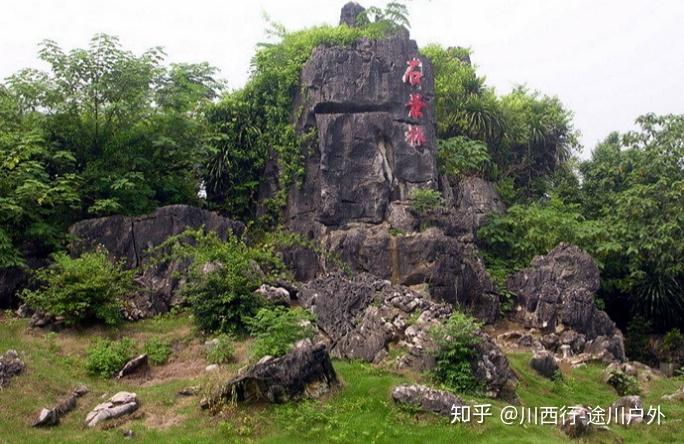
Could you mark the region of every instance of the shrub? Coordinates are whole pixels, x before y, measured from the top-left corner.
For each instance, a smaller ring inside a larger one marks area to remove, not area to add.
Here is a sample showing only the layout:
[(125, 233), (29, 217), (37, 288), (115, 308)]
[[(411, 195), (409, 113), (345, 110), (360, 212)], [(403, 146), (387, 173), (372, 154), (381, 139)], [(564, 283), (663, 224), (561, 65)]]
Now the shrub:
[(637, 381), (635, 378), (620, 371), (616, 371), (611, 374), (607, 380), (608, 384), (612, 386), (616, 391), (619, 396), (640, 395), (641, 391)]
[(171, 346), (168, 340), (163, 339), (160, 337), (155, 336), (147, 340), (144, 346), (144, 353), (147, 354), (148, 358), (152, 364), (159, 365), (166, 363), (172, 352)]
[(415, 189), (410, 193), (411, 207), (420, 217), (436, 210), (442, 206), (442, 199), (441, 195), (438, 191), (431, 189)]
[(250, 331), (255, 338), (252, 353), (255, 360), (267, 355), (274, 356), (279, 356), (287, 353), (295, 342), (302, 339), (312, 337), (315, 332), (312, 314), (300, 308), (289, 309), (283, 307), (261, 308), (254, 317), (248, 320)]
[(472, 361), (474, 357), (474, 348), (480, 341), (478, 334), (481, 326), (475, 319), (460, 312), (455, 312), (445, 323), (434, 328), (431, 333), (437, 347), (435, 354), (435, 367), (432, 371), (432, 376), (434, 380), (454, 390), (462, 392), (474, 392), (478, 390), (480, 385), (473, 376)]
[(479, 141), (472, 140), (462, 136), (458, 136), (444, 140), (440, 140), (437, 156), (437, 160), (440, 171), (450, 177), (457, 179), (467, 175), (478, 174), (476, 175), (484, 176), (491, 161), (486, 144)]
[(105, 339), (97, 339), (93, 345), (87, 351), (87, 356), (85, 366), (88, 373), (106, 378), (112, 377), (116, 373), (124, 366), (127, 361), (131, 359), (134, 355), (135, 350), (133, 341), (129, 338), (124, 338), (118, 341), (113, 341)]
[(217, 336), (214, 342), (207, 350), (207, 361), (212, 364), (223, 364), (229, 362), (234, 358), (235, 350), (234, 341), (232, 336), (227, 334), (222, 334)]
[(79, 324), (88, 321), (101, 321), (109, 325), (115, 324), (121, 319), (121, 299), (132, 287), (132, 271), (123, 270), (122, 265), (110, 262), (105, 252), (99, 249), (98, 251), (84, 254), (78, 258), (74, 259), (63, 253), (55, 255), (53, 264), (37, 272), (36, 276), (42, 287), (36, 290), (27, 290), (23, 292), (23, 298), (33, 309), (57, 316), (62, 316), (68, 325)]
[(247, 245), (240, 239), (230, 235), (226, 241), (219, 239), (216, 233), (200, 229), (187, 231), (171, 238), (158, 247), (158, 251), (170, 250), (166, 259), (190, 259), (192, 263), (189, 273), (188, 282), (182, 290), (186, 297), (194, 316), (195, 322), (202, 331), (236, 332), (246, 329), (245, 318), (252, 317), (263, 304), (262, 299), (253, 293), (264, 280), (284, 272), (285, 267), (272, 248), (255, 248)]

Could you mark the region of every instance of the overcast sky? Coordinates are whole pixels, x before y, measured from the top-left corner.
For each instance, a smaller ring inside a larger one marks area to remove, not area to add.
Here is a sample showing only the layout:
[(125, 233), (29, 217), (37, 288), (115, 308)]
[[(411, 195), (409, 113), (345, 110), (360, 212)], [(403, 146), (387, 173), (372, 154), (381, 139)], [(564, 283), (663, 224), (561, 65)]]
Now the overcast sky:
[[(447, 46), (464, 46), (473, 49), (473, 61), (499, 93), (506, 93), (516, 84), (525, 83), (531, 88), (559, 97), (575, 114), (575, 126), (582, 131), (585, 157), (597, 142), (613, 130), (630, 130), (637, 116), (646, 112), (667, 113), (684, 113), (684, 0), (431, 0), (414, 0), (409, 3), (412, 36), (421, 45), (437, 42)], [(37, 43), (46, 38), (53, 39), (65, 48), (84, 47), (93, 33), (102, 32), (118, 35), (126, 48), (138, 52), (153, 46), (163, 46), (172, 62), (208, 62), (218, 67), (231, 87), (240, 87), (247, 79), (250, 59), (257, 43), (265, 39), (262, 10), (291, 30), (322, 23), (336, 24), (343, 1), (319, 0), (184, 0), (180, 1), (124, 0), (3, 0), (0, 15), (0, 79), (24, 67), (42, 67), (36, 60)], [(381, 5), (384, 1), (360, 2)]]

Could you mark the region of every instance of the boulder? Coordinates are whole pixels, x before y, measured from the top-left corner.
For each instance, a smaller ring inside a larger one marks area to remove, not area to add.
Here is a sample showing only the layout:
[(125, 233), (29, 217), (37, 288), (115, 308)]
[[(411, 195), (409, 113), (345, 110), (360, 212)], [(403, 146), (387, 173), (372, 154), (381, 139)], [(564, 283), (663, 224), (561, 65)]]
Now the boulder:
[(577, 438), (589, 434), (593, 428), (590, 419), (590, 410), (583, 406), (579, 405), (571, 407), (562, 420), (559, 425), (560, 429), (568, 436), (571, 438)]
[(528, 326), (540, 329), (545, 332), (557, 332), (569, 329), (584, 336), (567, 342), (572, 347), (579, 348), (583, 339), (587, 341), (583, 351), (601, 359), (623, 361), (625, 357), (622, 334), (605, 312), (597, 308), (594, 302), (594, 296), (600, 285), (599, 271), (590, 255), (575, 246), (561, 243), (545, 256), (538, 256), (534, 258), (529, 267), (510, 277), (507, 282), (507, 289), (516, 294), (520, 305), (519, 315)]
[(611, 413), (611, 423), (615, 423), (623, 425), (631, 425), (643, 422), (644, 417), (643, 404), (640, 396), (633, 395), (631, 396), (624, 396), (612, 403), (610, 407)]
[(9, 385), (11, 379), (16, 376), (22, 373), (26, 367), (24, 363), (19, 357), (18, 353), (14, 350), (10, 349), (0, 356), (0, 389), (1, 389)]
[(553, 354), (548, 351), (544, 350), (535, 352), (530, 361), (530, 366), (538, 373), (545, 378), (552, 379), (560, 369)]
[(147, 354), (142, 354), (128, 361), (116, 375), (116, 379), (120, 379), (134, 375), (139, 374), (144, 374), (150, 371), (148, 358)]
[(139, 406), (137, 395), (135, 393), (123, 392), (118, 392), (106, 402), (97, 405), (86, 417), (85, 424), (89, 427), (93, 427), (102, 422), (111, 419), (117, 418), (134, 412)]
[(445, 416), (451, 416), (453, 406), (465, 406), (464, 402), (457, 396), (449, 392), (441, 390), (437, 390), (423, 385), (413, 384), (403, 384), (393, 388), (391, 396), (395, 403), (400, 404), (406, 404), (426, 412), (434, 413)]
[(280, 403), (303, 398), (317, 398), (328, 392), (338, 383), (336, 374), (332, 365), (326, 346), (322, 343), (314, 344), (308, 340), (303, 340), (296, 344), (293, 350), (281, 357), (266, 357), (245, 370), (239, 375), (212, 391), (210, 398), (202, 402), (202, 407), (209, 407), (225, 401), (249, 402), (267, 401), (273, 403)]
[(225, 239), (230, 234), (240, 236), (245, 228), (244, 224), (221, 216), (213, 212), (185, 205), (172, 205), (159, 208), (154, 212), (145, 216), (131, 217), (118, 215), (81, 221), (71, 226), (69, 232), (75, 239), (68, 248), (74, 256), (99, 247), (105, 248), (112, 260), (123, 261), (128, 268), (142, 267), (144, 271), (137, 281), (142, 288), (140, 292), (124, 302), (126, 315), (130, 319), (139, 319), (168, 311), (170, 307), (181, 304), (183, 301), (178, 290), (184, 281), (182, 276), (191, 263), (186, 260), (150, 262), (150, 251), (170, 237), (181, 233), (187, 229), (196, 229), (202, 227), (206, 230), (216, 232), (220, 239)]
[(66, 397), (60, 401), (53, 408), (43, 408), (41, 410), (32, 424), (33, 427), (45, 427), (57, 425), (61, 418), (76, 407), (76, 400), (82, 396), (88, 393), (88, 388), (84, 386), (78, 386)]
[(261, 296), (266, 300), (274, 305), (289, 306), (291, 301), (290, 292), (285, 288), (272, 286), (267, 284), (263, 284), (254, 292)]
[(480, 332), (480, 339), (475, 347), (474, 359), (471, 365), (475, 379), (483, 384), (485, 388), (485, 394), (490, 397), (504, 399), (513, 402), (517, 400), (517, 396), (515, 393), (517, 383), (517, 379), (510, 366), (505, 354), (502, 351), (488, 335)]

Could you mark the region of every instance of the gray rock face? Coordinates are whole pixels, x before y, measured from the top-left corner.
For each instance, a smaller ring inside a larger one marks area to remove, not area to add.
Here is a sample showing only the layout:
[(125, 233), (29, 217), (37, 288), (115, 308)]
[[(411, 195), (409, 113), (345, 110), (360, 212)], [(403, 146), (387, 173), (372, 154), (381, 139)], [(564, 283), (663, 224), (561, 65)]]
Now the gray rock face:
[(399, 404), (407, 404), (418, 408), (423, 411), (434, 413), (445, 416), (450, 416), (452, 411), (452, 407), (465, 405), (463, 401), (458, 397), (450, 392), (434, 389), (426, 386), (414, 384), (403, 384), (393, 388), (392, 393), (392, 399)]
[(280, 403), (303, 398), (318, 398), (337, 385), (337, 377), (324, 343), (313, 344), (307, 340), (299, 342), (292, 351), (285, 355), (277, 358), (266, 357), (247, 369), (240, 375), (214, 390), (209, 400), (203, 402), (203, 407), (209, 407), (223, 401), (255, 402), (264, 400), (273, 403)]
[(84, 386), (78, 386), (66, 397), (60, 401), (53, 408), (42, 408), (37, 417), (32, 424), (33, 427), (47, 427), (59, 424), (60, 419), (76, 407), (76, 400), (82, 396), (88, 393), (88, 388)]
[(462, 179), (454, 188), (454, 206), (468, 214), (472, 215), (473, 227), (475, 229), (481, 226), (489, 215), (496, 214), (502, 214), (506, 210), (505, 205), (496, 188), (496, 184), (476, 176), (469, 176)]
[(579, 348), (581, 341), (586, 341), (583, 351), (602, 357), (606, 360), (624, 360), (625, 356), (622, 334), (604, 311), (598, 309), (594, 302), (594, 296), (600, 285), (599, 271), (590, 255), (575, 246), (561, 243), (545, 256), (535, 257), (528, 268), (510, 277), (507, 283), (508, 290), (516, 294), (521, 307), (520, 316), (527, 326), (537, 328), (548, 333), (569, 329), (584, 336), (568, 342), (572, 347)]
[(535, 352), (530, 362), (530, 366), (541, 375), (546, 378), (552, 379), (556, 373), (560, 369), (556, 361), (554, 355), (550, 352), (545, 350)]
[[(409, 368), (419, 371), (434, 368), (434, 352), (436, 347), (430, 333), (435, 325), (446, 320), (452, 314), (452, 307), (447, 304), (433, 302), (428, 298), (403, 286), (396, 285), (367, 273), (360, 273), (350, 277), (340, 272), (321, 276), (302, 286), (299, 293), (299, 300), (302, 306), (310, 309), (317, 318), (317, 325), (323, 332), (322, 336), (330, 343), (331, 356), (349, 359), (359, 359), (369, 362), (379, 362), (387, 358), (391, 346), (398, 346), (403, 353), (393, 362), (399, 368)], [(482, 382), (491, 397), (512, 397), (515, 389), (515, 378), (503, 353), (488, 336), (482, 333), (481, 340), (476, 347), (475, 360), (471, 363), (476, 379)]]
[(136, 393), (120, 392), (110, 398), (107, 402), (99, 404), (86, 416), (85, 424), (89, 427), (94, 427), (99, 423), (107, 420), (117, 418), (134, 412), (139, 406), (139, 405)]
[(18, 353), (14, 350), (10, 349), (0, 356), (0, 389), (1, 389), (9, 385), (11, 379), (16, 376), (22, 373), (26, 367), (24, 363), (19, 357)]
[[(244, 224), (223, 217), (215, 213), (185, 205), (174, 205), (159, 208), (153, 213), (140, 217), (114, 216), (86, 220), (76, 223), (70, 229), (70, 233), (78, 239), (70, 245), (70, 251), (76, 255), (101, 246), (105, 248), (113, 260), (123, 260), (129, 268), (145, 266), (149, 259), (149, 251), (170, 237), (179, 234), (189, 228), (199, 228), (203, 226), (206, 230), (216, 232), (221, 239), (225, 239), (230, 233), (240, 236), (244, 230)], [(126, 315), (133, 320), (167, 311), (172, 306), (182, 303), (177, 291), (183, 279), (177, 276), (188, 269), (189, 263), (185, 261), (165, 261), (145, 269), (144, 273), (138, 280), (144, 290), (128, 301), (126, 305)]]
[[(435, 153), (436, 144), (431, 103), (434, 97), (432, 68), (428, 60), (419, 55), (416, 43), (403, 34), (377, 41), (360, 40), (348, 47), (318, 47), (303, 68), (301, 75), (301, 93), (297, 100), (297, 108), (302, 110), (298, 125), (301, 132), (306, 132), (313, 128), (317, 130), (318, 138), (305, 162), (305, 179), (302, 187), (292, 187), (287, 212), (289, 223), (305, 233), (318, 223), (328, 227), (338, 227), (351, 222), (379, 223), (384, 220), (389, 203), (396, 200), (405, 200), (413, 188), (435, 188), (437, 184)], [(422, 63), (423, 79), (419, 90), (401, 80), (409, 61), (418, 57)], [(419, 120), (408, 117), (406, 104), (412, 93), (420, 93), (428, 105)], [(411, 124), (423, 126), (426, 142), (416, 148), (407, 143), (405, 134)]]
[(345, 24), (351, 27), (355, 27), (357, 24), (357, 16), (366, 9), (357, 3), (353, 2), (349, 2), (344, 5), (341, 11), (340, 21), (340, 25)]
[(348, 264), (355, 270), (371, 273), (381, 278), (390, 280), (395, 283), (408, 286), (427, 283), (431, 294), (435, 299), (453, 304), (486, 322), (492, 322), (497, 318), (499, 311), (499, 298), (494, 293), (494, 288), (474, 245), (462, 243), (455, 238), (447, 236), (439, 228), (431, 228), (424, 231), (397, 236), (391, 234), (385, 225), (358, 225), (345, 230), (333, 231), (323, 237), (323, 248)]

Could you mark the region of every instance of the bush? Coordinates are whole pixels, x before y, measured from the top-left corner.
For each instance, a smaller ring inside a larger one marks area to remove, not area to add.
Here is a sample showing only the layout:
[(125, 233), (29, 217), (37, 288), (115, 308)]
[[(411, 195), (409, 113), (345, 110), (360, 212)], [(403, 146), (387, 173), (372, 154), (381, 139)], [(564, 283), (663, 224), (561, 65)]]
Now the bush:
[(253, 358), (258, 359), (266, 355), (279, 356), (287, 353), (296, 341), (314, 336), (315, 331), (312, 314), (301, 308), (290, 309), (282, 307), (261, 308), (254, 317), (248, 320), (250, 331), (255, 338), (252, 353)]
[(63, 253), (54, 256), (54, 263), (36, 273), (36, 277), (42, 286), (36, 290), (27, 290), (23, 292), (23, 298), (33, 309), (56, 316), (62, 316), (68, 325), (80, 324), (89, 321), (101, 321), (109, 325), (117, 324), (121, 317), (121, 299), (132, 287), (133, 272), (124, 270), (121, 264), (111, 263), (104, 251), (98, 251), (84, 254), (75, 260)]
[(619, 396), (640, 395), (641, 391), (637, 381), (635, 378), (620, 371), (616, 371), (611, 374), (607, 380), (608, 384), (612, 386), (616, 391)]
[(481, 176), (485, 176), (491, 159), (486, 145), (482, 142), (469, 139), (466, 137), (459, 136), (444, 140), (440, 140), (437, 155), (437, 160), (440, 171), (448, 177), (458, 179), (466, 175), (476, 174)]
[(229, 362), (234, 359), (235, 350), (234, 341), (232, 336), (227, 334), (222, 334), (217, 336), (214, 343), (207, 349), (207, 361), (212, 364), (223, 364)]
[(460, 312), (455, 312), (445, 323), (434, 328), (431, 333), (437, 347), (435, 354), (435, 367), (432, 371), (432, 376), (436, 382), (443, 384), (449, 388), (461, 392), (476, 392), (481, 387), (474, 377), (472, 367), (472, 362), (474, 358), (474, 348), (480, 341), (478, 334), (481, 326), (475, 319)]
[(124, 338), (118, 341), (113, 341), (105, 339), (97, 339), (95, 343), (87, 350), (87, 355), (85, 367), (89, 374), (109, 378), (115, 374), (134, 356), (135, 350), (133, 341), (129, 338)]
[(423, 216), (441, 207), (443, 202), (441, 194), (437, 191), (432, 189), (415, 189), (410, 193), (411, 207), (414, 212), (420, 216)]
[(216, 233), (199, 229), (186, 231), (169, 239), (159, 246), (157, 251), (169, 251), (165, 259), (184, 260), (189, 259), (192, 263), (189, 273), (188, 283), (182, 289), (193, 313), (196, 324), (204, 332), (216, 331), (230, 333), (246, 330), (245, 320), (253, 315), (265, 302), (254, 292), (265, 279), (275, 278), (285, 271), (283, 262), (276, 256), (273, 247), (258, 248), (250, 247), (236, 237), (230, 235), (226, 241), (219, 239)]
[(160, 365), (166, 363), (172, 352), (171, 346), (168, 340), (163, 339), (159, 337), (151, 337), (144, 345), (144, 353), (147, 354), (148, 358), (153, 365)]

